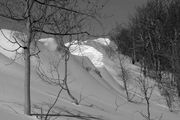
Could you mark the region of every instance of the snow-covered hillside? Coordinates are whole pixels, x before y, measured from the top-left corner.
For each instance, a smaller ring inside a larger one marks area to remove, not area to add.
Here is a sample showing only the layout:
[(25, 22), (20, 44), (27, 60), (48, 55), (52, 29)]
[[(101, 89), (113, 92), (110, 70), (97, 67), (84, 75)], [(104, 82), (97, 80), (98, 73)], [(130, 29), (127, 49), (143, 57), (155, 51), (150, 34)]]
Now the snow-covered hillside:
[[(72, 45), (70, 49), (71, 53), (70, 58), (68, 62), (68, 84), (71, 91), (74, 97), (81, 101), (79, 105), (75, 105), (72, 101), (68, 96), (66, 92), (62, 92), (61, 96), (58, 101), (56, 105), (56, 109), (58, 109), (62, 112), (67, 113), (67, 111), (71, 111), (75, 114), (80, 114), (91, 116), (96, 116), (104, 120), (141, 120), (143, 119), (139, 112), (145, 112), (147, 106), (143, 103), (131, 103), (127, 102), (121, 78), (119, 75), (120, 73), (119, 62), (117, 56), (110, 57), (107, 52), (107, 48), (110, 43), (107, 39), (94, 39), (96, 40), (87, 41), (80, 45)], [(23, 115), (23, 87), (24, 69), (24, 65), (20, 63), (15, 63), (7, 65), (10, 61), (10, 55), (5, 52), (1, 49), (0, 58), (0, 79), (0, 118), (4, 120), (32, 120), (37, 118), (27, 116)], [(58, 61), (62, 59), (61, 55), (62, 54), (55, 50), (57, 46), (53, 39), (42, 39), (38, 44), (40, 51), (41, 51), (39, 55), (40, 60), (34, 57), (31, 64), (38, 65), (47, 75), (52, 76), (52, 65), (58, 65), (59, 75), (60, 73), (60, 79), (64, 77), (64, 60)], [(32, 108), (32, 112), (41, 112), (37, 107), (42, 107), (45, 109), (47, 105), (52, 104), (58, 94), (59, 88), (55, 86), (48, 84), (42, 81), (37, 74), (35, 68), (33, 68), (31, 78), (31, 92)], [(158, 104), (155, 100), (155, 96), (153, 101), (151, 101), (151, 106), (152, 116), (157, 117), (163, 115), (163, 120), (167, 120), (171, 119), (175, 120), (179, 120), (180, 114), (170, 113), (166, 107), (162, 104)], [(131, 64), (127, 58), (126, 63), (127, 68), (129, 68), (132, 76), (138, 74), (138, 67)], [(62, 117), (58, 119), (68, 120), (68, 117)], [(1, 42), (0, 44), (2, 45), (5, 43)], [(72, 117), (70, 120), (74, 120)]]

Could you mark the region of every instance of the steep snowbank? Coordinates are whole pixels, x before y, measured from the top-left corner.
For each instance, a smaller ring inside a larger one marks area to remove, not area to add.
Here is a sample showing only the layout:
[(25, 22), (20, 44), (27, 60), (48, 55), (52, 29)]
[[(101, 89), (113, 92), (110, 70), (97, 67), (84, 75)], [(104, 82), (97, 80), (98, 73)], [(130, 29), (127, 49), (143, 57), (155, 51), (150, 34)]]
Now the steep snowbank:
[[(62, 110), (67, 110), (74, 111), (78, 114), (83, 113), (94, 116), (96, 115), (100, 116), (106, 120), (139, 120), (143, 119), (141, 115), (136, 111), (145, 111), (146, 109), (144, 104), (140, 104), (128, 103), (125, 99), (125, 95), (121, 85), (118, 81), (119, 78), (116, 76), (118, 73), (118, 66), (116, 62), (114, 62), (103, 53), (94, 47), (85, 44), (77, 47), (73, 45), (71, 49), (74, 55), (70, 55), (70, 58), (68, 62), (68, 84), (71, 91), (74, 96), (79, 100), (81, 99), (80, 105), (76, 105), (72, 103), (72, 101), (68, 96), (66, 92), (63, 92), (57, 103), (56, 107)], [(9, 58), (3, 55), (6, 53), (0, 54), (0, 95), (0, 117), (3, 116), (3, 119), (12, 120), (16, 119), (23, 120), (32, 119), (23, 116), (23, 94), (24, 69), (23, 65), (18, 64), (14, 63), (10, 65), (4, 65), (10, 62)], [(31, 96), (33, 107), (33, 111), (35, 110), (34, 105), (41, 105), (39, 106), (50, 104), (55, 100), (59, 88), (48, 84), (44, 82), (37, 76), (36, 71), (32, 68), (31, 85)], [(47, 75), (51, 75), (52, 65), (59, 65), (58, 70), (59, 70), (60, 78), (64, 78), (64, 62), (59, 52), (57, 52), (55, 48), (56, 46), (54, 41), (49, 39), (47, 44), (45, 39), (44, 41), (46, 47), (39, 43), (39, 47), (42, 52), (38, 56), (42, 59), (40, 60), (33, 58), (37, 65), (38, 63), (47, 74)], [(167, 120), (171, 119), (175, 120), (179, 120), (180, 114), (176, 114), (170, 113), (165, 109), (154, 104), (151, 104), (152, 115), (157, 117), (163, 114), (163, 120)], [(17, 116), (14, 110), (18, 113)], [(134, 66), (134, 72), (136, 69)], [(61, 119), (68, 120), (63, 118)], [(78, 49), (81, 48), (82, 50)]]
[[(97, 52), (98, 51), (95, 52), (95, 49), (91, 49), (91, 46), (90, 49), (85, 49), (85, 52), (82, 52), (86, 55), (92, 60), (92, 63), (91, 62), (87, 57), (79, 57), (76, 55), (71, 55), (69, 60), (68, 61), (68, 73), (69, 87), (70, 87), (72, 91), (76, 91), (78, 95), (79, 94), (83, 94), (82, 95), (94, 100), (98, 103), (97, 105), (97, 107), (99, 103), (101, 103), (108, 107), (112, 109), (116, 106), (115, 105), (114, 103), (116, 98), (118, 98), (118, 95), (121, 99), (121, 96), (117, 94), (117, 90), (113, 89), (113, 87), (106, 89), (108, 85), (108, 87), (112, 86), (110, 84), (109, 86), (106, 81), (105, 83), (104, 77), (106, 79), (106, 77), (101, 76), (98, 72), (95, 66), (101, 64), (102, 61), (97, 61), (99, 60), (99, 56), (94, 56), (98, 58), (98, 60), (94, 58), (93, 54)], [(40, 67), (41, 66), (48, 73), (52, 66), (48, 66), (49, 63), (56, 63), (60, 57), (59, 53), (55, 51), (53, 55), (51, 51), (44, 51), (40, 53), (40, 58), (42, 58)], [(61, 79), (65, 78), (64, 77), (64, 62), (62, 59), (59, 64), (59, 68)], [(77, 54), (79, 52), (76, 50), (75, 54)], [(114, 79), (110, 76), (108, 78)], [(91, 64), (93, 63), (95, 63), (95, 64)], [(107, 74), (106, 74), (107, 76), (109, 75)], [(104, 87), (105, 85), (106, 87), (106, 88)]]

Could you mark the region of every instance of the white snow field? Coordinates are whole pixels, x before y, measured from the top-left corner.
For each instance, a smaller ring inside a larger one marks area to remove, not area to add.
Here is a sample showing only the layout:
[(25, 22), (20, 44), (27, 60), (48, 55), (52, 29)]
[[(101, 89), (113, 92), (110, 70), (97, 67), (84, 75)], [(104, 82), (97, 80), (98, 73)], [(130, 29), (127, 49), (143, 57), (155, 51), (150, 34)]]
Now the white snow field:
[[(83, 44), (79, 46), (73, 45), (71, 47), (71, 53), (70, 58), (68, 62), (68, 84), (73, 96), (82, 101), (76, 106), (68, 96), (66, 92), (62, 92), (61, 96), (58, 100), (55, 108), (63, 113), (67, 113), (66, 111), (72, 112), (75, 114), (79, 114), (93, 116), (98, 117), (104, 120), (141, 120), (145, 119), (138, 113), (141, 112), (146, 113), (146, 106), (144, 102), (140, 103), (131, 103), (127, 102), (125, 93), (121, 79), (119, 76), (120, 69), (116, 57), (113, 61), (108, 55), (104, 49), (107, 45), (104, 44), (103, 39), (98, 39), (94, 40), (88, 41)], [(9, 53), (9, 54), (1, 49), (0, 52), (0, 114), (0, 120), (37, 120), (36, 117), (27, 116), (23, 114), (23, 105), (24, 95), (23, 91), (24, 75), (24, 66), (21, 62), (9, 64), (7, 64), (11, 62), (10, 58), (14, 55)], [(48, 105), (52, 104), (56, 97), (59, 91), (59, 87), (48, 84), (42, 81), (37, 74), (36, 68), (32, 68), (31, 79), (31, 91), (32, 113), (40, 113), (38, 107), (42, 107), (45, 111)], [(60, 79), (64, 77), (64, 61), (62, 60), (57, 64), (62, 55), (55, 49), (57, 45), (52, 38), (44, 39), (39, 41), (38, 45), (41, 51), (39, 55), (40, 59), (40, 62), (35, 56), (32, 60), (33, 66), (38, 65), (50, 78), (51, 76), (57, 74), (52, 72), (52, 65), (59, 65), (58, 69), (60, 74)], [(166, 106), (157, 102), (160, 97), (156, 93), (151, 101), (151, 110), (152, 118), (158, 119), (161, 115), (163, 116), (162, 120), (179, 120), (180, 116), (179, 110), (173, 113), (169, 112)], [(131, 78), (139, 74), (138, 67), (130, 64), (129, 60), (127, 60), (126, 65), (130, 70), (131, 74)], [(76, 118), (60, 117), (56, 120), (79, 120)], [(4, 40), (3, 36), (1, 35), (0, 45), (5, 46), (6, 44), (1, 40)]]

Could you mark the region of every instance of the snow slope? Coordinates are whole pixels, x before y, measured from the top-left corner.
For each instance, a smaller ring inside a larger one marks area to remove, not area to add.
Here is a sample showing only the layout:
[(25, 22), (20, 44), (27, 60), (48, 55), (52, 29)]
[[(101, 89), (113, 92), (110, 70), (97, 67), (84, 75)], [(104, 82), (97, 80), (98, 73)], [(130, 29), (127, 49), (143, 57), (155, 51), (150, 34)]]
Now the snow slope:
[[(66, 100), (62, 100), (59, 104), (67, 106), (78, 110), (83, 112), (85, 111), (89, 111), (86, 113), (99, 114), (103, 114), (107, 116), (112, 111), (113, 111), (112, 103), (110, 98), (115, 98), (115, 95), (111, 94), (111, 92), (109, 92), (96, 81), (95, 81), (94, 77), (87, 73), (87, 72), (84, 68), (80, 67), (79, 60), (72, 56), (68, 64), (70, 64), (69, 65), (73, 71), (78, 69), (78, 71), (76, 74), (72, 73), (73, 77), (68, 79), (74, 79), (74, 82), (68, 86), (71, 86), (71, 89), (76, 90), (74, 94), (77, 98), (80, 92), (86, 98), (83, 102), (85, 103), (81, 106), (71, 106), (73, 105), (70, 101)], [(6, 104), (14, 109), (20, 113), (22, 113), (23, 107), (23, 75), (23, 66), (15, 63), (11, 65), (7, 66), (4, 64), (9, 62), (8, 58), (3, 55), (1, 55), (1, 68), (3, 68), (0, 75), (1, 75), (1, 82), (0, 86), (1, 90), (0, 92), (1, 104)], [(38, 81), (37, 77), (32, 71), (32, 79), (31, 83), (32, 85), (31, 89), (32, 93), (32, 99), (33, 103), (39, 103), (48, 102), (49, 99), (55, 98), (55, 96), (57, 92), (57, 88), (47, 85), (41, 81)], [(114, 117), (119, 116), (113, 114), (113, 118)], [(110, 96), (109, 98), (106, 96)]]
[[(117, 98), (122, 96), (118, 95), (116, 90), (112, 89), (105, 89), (109, 86), (106, 82), (105, 84), (103, 77), (102, 79), (101, 76), (95, 72), (96, 68), (92, 63), (94, 62), (94, 60), (91, 64), (91, 61), (85, 57), (80, 57), (72, 55), (71, 55), (69, 60), (68, 63), (68, 67), (69, 81), (73, 81), (69, 83), (69, 87), (70, 87), (72, 91), (76, 91), (77, 93), (87, 97), (96, 101), (97, 105), (99, 104), (103, 104), (108, 107), (112, 109), (115, 107), (114, 103), (116, 98)], [(49, 54), (53, 52), (43, 50), (45, 51), (41, 53), (40, 56), (42, 58), (41, 65), (44, 69), (45, 70), (49, 70), (50, 68), (50, 66), (45, 66), (49, 63), (55, 63), (58, 55), (59, 56), (60, 56), (58, 52), (55, 53), (55, 55), (51, 54)], [(64, 65), (63, 61), (61, 61), (59, 67), (60, 65), (60, 72), (59, 72), (62, 79), (63, 79), (64, 75)], [(88, 72), (86, 69), (88, 66), (90, 69)], [(50, 59), (50, 58), (54, 58), (55, 59)], [(84, 62), (84, 64), (81, 63)], [(106, 87), (106, 88), (104, 87), (105, 85)]]
[[(119, 70), (117, 64), (107, 57), (104, 52), (100, 51), (94, 47), (89, 45), (83, 45), (79, 47), (75, 46), (71, 48), (73, 51), (68, 62), (68, 84), (71, 91), (73, 95), (79, 100), (83, 98), (79, 105), (75, 105), (72, 101), (68, 96), (66, 92), (63, 92), (60, 98), (57, 103), (56, 107), (63, 111), (68, 110), (78, 114), (78, 113), (95, 116), (101, 117), (105, 120), (141, 120), (143, 119), (139, 112), (140, 111), (145, 112), (146, 108), (145, 104), (142, 103), (138, 104), (132, 103), (128, 103), (125, 98), (125, 94), (122, 86), (118, 80), (120, 79), (117, 75)], [(6, 120), (26, 120), (37, 119), (23, 115), (23, 88), (24, 68), (23, 64), (14, 63), (10, 65), (5, 65), (10, 62), (10, 59), (4, 55), (3, 51), (0, 55), (0, 98), (0, 118)], [(38, 76), (35, 69), (32, 69), (31, 82), (31, 88), (32, 110), (34, 112), (39, 112), (34, 105), (42, 107), (45, 109), (48, 104), (52, 104), (56, 97), (59, 88), (55, 86), (50, 85), (42, 81)], [(40, 43), (38, 44), (41, 51), (40, 55), (41, 61), (34, 58), (33, 64), (38, 64), (50, 77), (51, 67), (52, 64), (58, 65), (56, 64), (61, 58), (61, 54), (53, 48), (55, 46), (51, 44), (51, 40), (48, 40), (49, 42), (45, 44), (45, 46)], [(178, 113), (170, 113), (167, 109), (156, 104), (151, 103), (152, 116), (158, 117), (163, 113), (163, 120), (167, 120), (171, 119), (175, 120), (179, 120), (180, 114)], [(58, 70), (59, 68), (60, 77), (63, 78), (64, 76), (64, 63), (63, 58), (59, 64)], [(133, 71), (137, 71), (136, 67), (131, 66), (133, 67)], [(59, 119), (67, 120), (68, 118), (63, 117)], [(47, 47), (50, 45), (50, 49), (47, 49)], [(52, 39), (52, 43), (55, 44), (53, 40)]]

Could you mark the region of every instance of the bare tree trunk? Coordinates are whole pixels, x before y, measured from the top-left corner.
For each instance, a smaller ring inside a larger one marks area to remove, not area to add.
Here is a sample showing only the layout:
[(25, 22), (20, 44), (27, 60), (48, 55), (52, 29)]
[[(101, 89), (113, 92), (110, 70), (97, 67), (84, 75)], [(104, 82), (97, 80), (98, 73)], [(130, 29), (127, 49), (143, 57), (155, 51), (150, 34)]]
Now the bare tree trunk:
[(31, 111), (31, 107), (30, 92), (30, 53), (29, 48), (25, 48), (27, 49), (24, 49), (25, 59), (25, 74), (24, 89), (24, 98), (25, 96), (24, 100), (25, 98), (24, 103), (24, 113), (28, 115), (30, 115)]
[(127, 101), (131, 102), (129, 101), (131, 101), (129, 94), (128, 87), (127, 79), (128, 81), (128, 74), (127, 76), (128, 72), (127, 74), (128, 71), (126, 69), (123, 65), (123, 63), (122, 63), (125, 58), (121, 58), (119, 57), (120, 66), (121, 70), (121, 77), (123, 81), (124, 87), (126, 93)]
[(176, 73), (175, 77), (175, 81), (177, 85), (177, 88), (178, 96), (180, 99), (180, 74)]
[(132, 38), (133, 46), (133, 57), (132, 64), (136, 64), (134, 63), (137, 62), (136, 54), (136, 50), (135, 41), (134, 37)]
[(72, 95), (69, 89), (67, 81), (67, 64), (70, 56), (68, 52), (66, 50), (65, 53), (65, 73), (64, 82), (67, 92), (69, 96), (74, 102), (74, 103), (78, 105), (79, 103), (77, 99)]
[(151, 120), (150, 107), (149, 98), (146, 97), (145, 100), (146, 98), (147, 108), (147, 116), (148, 120)]
[(180, 97), (180, 79), (178, 79), (177, 82), (178, 95), (179, 99)]
[(25, 60), (25, 74), (24, 89), (24, 113), (28, 115), (32, 114), (31, 113), (31, 102), (30, 87), (30, 83), (31, 69), (30, 71), (31, 67), (30, 58), (31, 57), (30, 52), (30, 47), (32, 39), (31, 23), (30, 14), (30, 7), (33, 1), (29, 1), (31, 2), (30, 4), (28, 0), (27, 2), (27, 6), (28, 10), (27, 14), (28, 16), (26, 25), (27, 31), (27, 40), (25, 44), (24, 50)]
[(175, 75), (175, 81), (177, 85), (178, 98), (179, 96), (180, 98), (180, 71), (179, 73), (180, 69), (180, 65), (179, 60), (178, 56), (179, 58), (178, 53), (178, 47), (177, 43), (178, 39), (178, 34), (176, 28), (175, 30), (175, 34), (174, 32), (175, 39), (171, 41), (172, 47), (172, 63), (174, 71), (173, 69), (173, 71)]
[[(175, 81), (177, 86), (177, 93), (178, 93), (178, 97), (180, 98), (180, 64), (179, 63), (178, 55), (176, 54), (177, 55), (175, 59)], [(177, 52), (176, 52), (177, 53)]]

